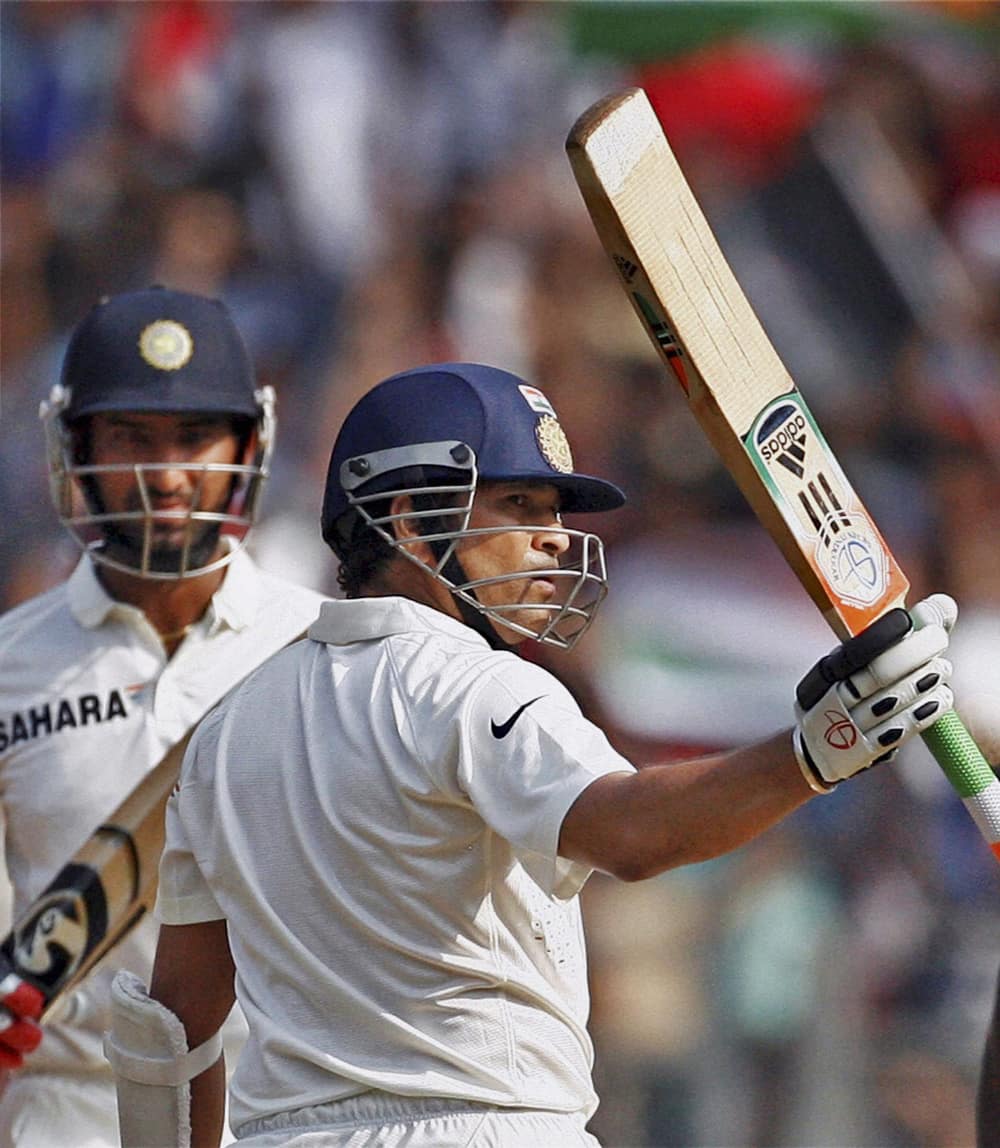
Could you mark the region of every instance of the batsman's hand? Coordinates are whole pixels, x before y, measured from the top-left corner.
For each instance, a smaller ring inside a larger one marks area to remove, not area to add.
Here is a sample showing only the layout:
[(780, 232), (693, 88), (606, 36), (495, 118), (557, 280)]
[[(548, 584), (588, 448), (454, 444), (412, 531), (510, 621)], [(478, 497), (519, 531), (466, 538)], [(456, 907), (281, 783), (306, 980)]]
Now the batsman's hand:
[(959, 608), (949, 596), (938, 593), (918, 603), (912, 610), (894, 609), (828, 654), (800, 682), (796, 691), (793, 747), (804, 776), (814, 790), (827, 793), (840, 781), (877, 763), (891, 760), (906, 740), (935, 722), (953, 706), (953, 696), (949, 684), (953, 666), (943, 657)]
[(42, 1029), (36, 1022), (40, 1016), (45, 1002), (42, 993), (12, 971), (0, 979), (0, 1069), (20, 1068), (23, 1064), (24, 1054), (36, 1050), (42, 1038)]

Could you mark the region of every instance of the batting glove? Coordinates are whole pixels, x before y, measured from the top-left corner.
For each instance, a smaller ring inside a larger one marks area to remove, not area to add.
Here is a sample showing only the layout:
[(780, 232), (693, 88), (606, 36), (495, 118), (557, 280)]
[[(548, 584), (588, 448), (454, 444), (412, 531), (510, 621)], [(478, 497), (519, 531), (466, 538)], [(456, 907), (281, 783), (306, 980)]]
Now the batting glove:
[(947, 595), (937, 594), (917, 604), (910, 612), (895, 608), (822, 659), (797, 686), (795, 708), (797, 724), (793, 732), (793, 747), (803, 775), (816, 792), (829, 792), (838, 782), (874, 764), (891, 760), (905, 741), (934, 722), (954, 705), (949, 683), (952, 665), (941, 656), (948, 647), (950, 632), (957, 617), (957, 604)]
[(45, 1002), (42, 993), (12, 971), (0, 980), (0, 1069), (20, 1068), (23, 1064), (24, 1054), (36, 1050), (42, 1038), (42, 1028), (34, 1022), (40, 1017)]

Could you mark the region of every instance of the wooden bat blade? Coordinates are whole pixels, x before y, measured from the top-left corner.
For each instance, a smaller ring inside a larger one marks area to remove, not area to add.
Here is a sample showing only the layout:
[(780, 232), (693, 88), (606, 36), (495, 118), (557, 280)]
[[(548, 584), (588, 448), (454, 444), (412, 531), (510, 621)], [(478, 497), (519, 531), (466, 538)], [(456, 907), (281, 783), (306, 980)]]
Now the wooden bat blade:
[(581, 193), (635, 310), (660, 355), (685, 392), (696, 418), (806, 589), (841, 638), (858, 632), (905, 597), (909, 584), (827, 444), (728, 265), (670, 149), (644, 91), (635, 89), (598, 103), (579, 120), (570, 133), (567, 150)]
[[(842, 638), (859, 632), (893, 606), (903, 605), (910, 584), (835, 457), (732, 272), (674, 156), (644, 91), (632, 89), (599, 100), (576, 121), (566, 141), (567, 153), (584, 202), (637, 315), (662, 360), (683, 389), (693, 413), (743, 493), (834, 631)], [(956, 715), (948, 714), (924, 738), (994, 850), (1000, 858), (1000, 784)]]
[(0, 948), (0, 976), (13, 972), (39, 989), (45, 999), (43, 1021), (62, 997), (78, 986), (106, 953), (118, 943), (151, 908), (156, 895), (159, 859), (164, 843), (164, 810), (177, 778), (190, 733), (178, 742), (74, 855), (16, 923)]

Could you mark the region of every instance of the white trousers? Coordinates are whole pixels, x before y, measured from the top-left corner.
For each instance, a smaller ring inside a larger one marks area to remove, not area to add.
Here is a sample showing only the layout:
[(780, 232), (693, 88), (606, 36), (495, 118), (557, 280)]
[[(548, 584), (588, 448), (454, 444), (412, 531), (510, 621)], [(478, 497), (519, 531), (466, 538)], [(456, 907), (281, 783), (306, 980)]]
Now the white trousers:
[(92, 1077), (16, 1072), (11, 1074), (0, 1100), (0, 1148), (94, 1148), (119, 1148), (116, 1096), (113, 1081), (96, 1074)]
[(459, 1100), (408, 1098), (373, 1091), (348, 1100), (283, 1114), (242, 1127), (235, 1148), (600, 1148), (599, 1142), (586, 1131), (583, 1116), (502, 1108)]
[[(0, 1099), (0, 1148), (120, 1148), (116, 1093), (113, 1077), (104, 1074), (78, 1075), (32, 1072), (14, 1072), (10, 1076)], [(222, 1144), (231, 1144), (233, 1139), (227, 1126)]]

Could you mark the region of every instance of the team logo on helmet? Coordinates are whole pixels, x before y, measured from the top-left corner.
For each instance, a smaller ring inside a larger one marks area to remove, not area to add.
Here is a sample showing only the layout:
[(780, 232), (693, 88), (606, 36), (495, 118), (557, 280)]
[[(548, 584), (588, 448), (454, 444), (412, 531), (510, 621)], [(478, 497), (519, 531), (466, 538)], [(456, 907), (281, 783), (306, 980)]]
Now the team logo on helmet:
[(547, 415), (555, 417), (555, 411), (546, 396), (536, 387), (526, 384), (519, 384), (518, 389), (522, 396), (534, 413), (541, 415)]
[(139, 348), (142, 358), (156, 369), (167, 371), (177, 370), (185, 365), (190, 359), (193, 352), (193, 340), (188, 330), (181, 324), (173, 320), (157, 320), (147, 326), (142, 332), (139, 339)]
[(539, 447), (544, 458), (553, 469), (562, 473), (571, 473), (574, 468), (573, 460), (569, 443), (563, 430), (556, 418), (546, 415), (537, 422), (535, 430)]

